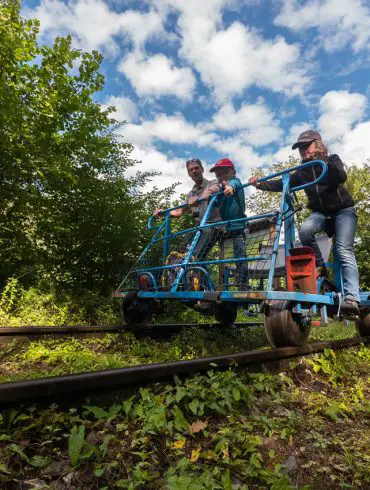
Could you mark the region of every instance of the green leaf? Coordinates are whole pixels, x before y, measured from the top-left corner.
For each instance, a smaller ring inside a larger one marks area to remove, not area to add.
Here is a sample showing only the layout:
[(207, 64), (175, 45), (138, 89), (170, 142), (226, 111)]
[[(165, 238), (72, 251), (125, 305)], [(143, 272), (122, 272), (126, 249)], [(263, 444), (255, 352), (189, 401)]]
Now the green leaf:
[(194, 415), (196, 415), (198, 410), (199, 405), (199, 401), (196, 399), (194, 399), (189, 405), (189, 409), (191, 410)]
[(52, 458), (35, 455), (30, 459), (29, 463), (33, 466), (37, 468), (43, 468), (47, 466), (51, 461), (51, 459)]
[(8, 446), (8, 449), (14, 453), (18, 454), (21, 458), (22, 459), (28, 462), (30, 460), (19, 445), (13, 443)]
[(122, 404), (123, 408), (126, 416), (128, 416), (132, 407), (133, 403), (133, 399), (131, 398), (127, 400), (125, 400)]
[(178, 406), (174, 406), (172, 410), (173, 419), (175, 427), (178, 431), (182, 431), (188, 428), (189, 424), (184, 415), (182, 411)]
[(179, 387), (178, 389), (177, 387), (175, 398), (177, 403), (186, 395), (186, 391), (183, 387)]
[(11, 472), (5, 464), (1, 463), (0, 464), (0, 473), (7, 474), (11, 474)]
[(85, 428), (83, 425), (79, 426), (75, 425), (72, 430), (69, 437), (68, 445), (68, 449), (70, 462), (73, 467), (77, 466), (81, 452), (84, 442)]
[(240, 399), (240, 395), (241, 397), (239, 389), (235, 388), (233, 388), (233, 396), (236, 401), (239, 401)]
[(108, 412), (101, 408), (96, 406), (87, 406), (83, 407), (85, 408), (90, 412), (98, 419), (104, 419), (108, 418), (109, 415)]
[(230, 472), (229, 468), (227, 468), (225, 474), (223, 478), (223, 486), (224, 490), (232, 490), (232, 486)]
[(94, 474), (97, 477), (101, 477), (104, 473), (105, 470), (104, 467), (99, 467), (95, 469)]

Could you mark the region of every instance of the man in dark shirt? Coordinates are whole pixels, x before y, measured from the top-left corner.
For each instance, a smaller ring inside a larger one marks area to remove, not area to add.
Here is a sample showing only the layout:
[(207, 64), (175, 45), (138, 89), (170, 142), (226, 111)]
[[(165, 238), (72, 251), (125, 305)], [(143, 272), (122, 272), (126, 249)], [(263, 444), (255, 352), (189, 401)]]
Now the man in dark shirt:
[[(303, 163), (319, 159), (325, 161), (328, 166), (328, 173), (319, 183), (304, 189), (308, 199), (308, 206), (313, 212), (302, 225), (299, 234), (302, 245), (311, 247), (314, 251), (319, 275), (327, 276), (327, 270), (315, 237), (317, 233), (324, 232), (331, 234), (331, 229), (335, 232), (336, 240), (336, 249), (339, 260), (343, 278), (344, 300), (342, 307), (342, 313), (350, 315), (359, 315), (358, 304), (360, 300), (359, 295), (359, 275), (354, 250), (354, 240), (357, 222), (353, 199), (351, 195), (343, 185), (347, 177), (342, 161), (337, 154), (328, 155), (327, 147), (323, 144), (320, 132), (309, 130), (302, 133), (292, 147), (293, 150), (298, 148)], [(294, 187), (311, 182), (317, 179), (321, 173), (321, 165), (300, 169), (291, 175), (290, 186)], [(257, 182), (257, 177), (253, 177), (248, 181), (259, 189), (276, 192), (282, 190), (282, 179), (263, 182)]]

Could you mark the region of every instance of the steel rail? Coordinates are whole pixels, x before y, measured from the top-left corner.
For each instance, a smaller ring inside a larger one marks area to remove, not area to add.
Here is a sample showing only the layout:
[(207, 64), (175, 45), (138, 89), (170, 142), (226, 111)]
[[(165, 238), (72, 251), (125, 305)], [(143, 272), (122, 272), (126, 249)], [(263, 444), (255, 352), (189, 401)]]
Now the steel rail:
[(48, 399), (62, 395), (79, 394), (125, 388), (171, 378), (175, 375), (187, 375), (193, 373), (203, 372), (211, 368), (224, 369), (234, 365), (240, 366), (259, 365), (312, 354), (322, 352), (326, 349), (338, 350), (370, 342), (370, 337), (362, 338), (356, 338), (333, 341), (327, 341), (295, 347), (291, 347), (263, 350), (257, 350), (224, 355), (173, 362), (146, 365), (70, 375), (15, 382), (0, 383), (0, 406), (43, 399)]
[[(199, 327), (204, 328), (214, 328), (221, 325), (218, 323), (201, 323), (199, 324), (156, 324), (143, 326), (136, 329), (129, 329), (124, 326), (67, 326), (42, 326), (0, 327), (0, 337), (36, 336), (53, 335), (73, 335), (93, 333), (110, 333), (135, 332), (139, 333), (148, 331), (163, 330), (171, 332), (172, 331), (176, 332), (188, 327), (191, 328)], [(235, 327), (263, 326), (263, 322), (243, 322), (234, 324)]]

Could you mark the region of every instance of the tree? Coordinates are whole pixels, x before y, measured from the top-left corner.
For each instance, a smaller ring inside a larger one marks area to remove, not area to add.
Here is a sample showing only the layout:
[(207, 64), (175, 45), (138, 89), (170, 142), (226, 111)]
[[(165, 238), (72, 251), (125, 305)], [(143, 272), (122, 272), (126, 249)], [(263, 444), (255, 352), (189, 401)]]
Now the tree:
[(359, 269), (360, 285), (367, 292), (370, 288), (370, 235), (368, 226), (370, 221), (370, 165), (368, 161), (362, 167), (352, 166), (347, 168), (348, 179), (346, 183), (346, 187), (351, 193), (354, 199), (357, 217), (357, 227), (355, 241), (355, 249), (356, 257)]
[(129, 157), (133, 147), (117, 138), (117, 122), (111, 116), (113, 107), (104, 110), (92, 97), (104, 87), (104, 76), (99, 72), (102, 56), (97, 52), (85, 53), (73, 48), (71, 37), (57, 37), (53, 46), (39, 46), (36, 39), (39, 25), (38, 20), (25, 20), (20, 15), (20, 1), (6, 0), (0, 4), (0, 237), (1, 285), (11, 274), (23, 275), (31, 281), (40, 274), (71, 286), (109, 291), (129, 262), (136, 255), (146, 239), (146, 219), (161, 198), (168, 198), (172, 190), (141, 192), (151, 174), (141, 174), (134, 178), (126, 178), (126, 169), (136, 163)]
[[(281, 197), (281, 192), (269, 192), (256, 190), (246, 201), (246, 206), (251, 215), (256, 215), (279, 209)], [(295, 167), (299, 165), (301, 161), (291, 156), (287, 162), (278, 162), (271, 165), (264, 171), (261, 169), (256, 169), (253, 174), (254, 175), (260, 178), (277, 173), (286, 169)], [(296, 208), (297, 206), (302, 205), (303, 209), (296, 214), (296, 223), (299, 228), (304, 219), (308, 216), (309, 212), (304, 207), (306, 205), (307, 201), (304, 191), (299, 191), (295, 193)]]

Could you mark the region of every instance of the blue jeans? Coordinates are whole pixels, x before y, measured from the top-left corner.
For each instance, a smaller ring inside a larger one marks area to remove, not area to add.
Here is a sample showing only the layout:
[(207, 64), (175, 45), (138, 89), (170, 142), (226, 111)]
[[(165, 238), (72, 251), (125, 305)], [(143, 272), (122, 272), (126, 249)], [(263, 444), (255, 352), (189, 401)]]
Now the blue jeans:
[[(232, 238), (233, 244), (233, 248), (234, 258), (238, 259), (247, 257), (246, 250), (246, 241), (244, 229), (240, 230), (234, 230), (227, 232), (226, 239)], [(237, 270), (236, 279), (236, 284), (239, 285), (242, 290), (248, 285), (248, 265), (246, 261), (236, 262), (236, 272)]]
[[(244, 229), (236, 230), (225, 232), (218, 228), (210, 228), (204, 230), (200, 239), (193, 252), (193, 257), (200, 261), (205, 261), (209, 252), (217, 242), (220, 242), (231, 238), (233, 242), (233, 258), (246, 258), (246, 242)], [(248, 285), (248, 266), (247, 262), (236, 262), (236, 283), (243, 287)]]
[(349, 207), (333, 213), (327, 213), (315, 212), (304, 221), (299, 231), (299, 235), (302, 245), (311, 247), (314, 251), (316, 259), (316, 265), (321, 268), (324, 264), (321, 252), (316, 241), (315, 235), (323, 231), (332, 234), (330, 231), (335, 232), (335, 246), (337, 255), (339, 259), (339, 264), (342, 272), (344, 293), (345, 298), (351, 298), (359, 302), (359, 275), (354, 250), (354, 240), (357, 223), (357, 219), (354, 207)]

